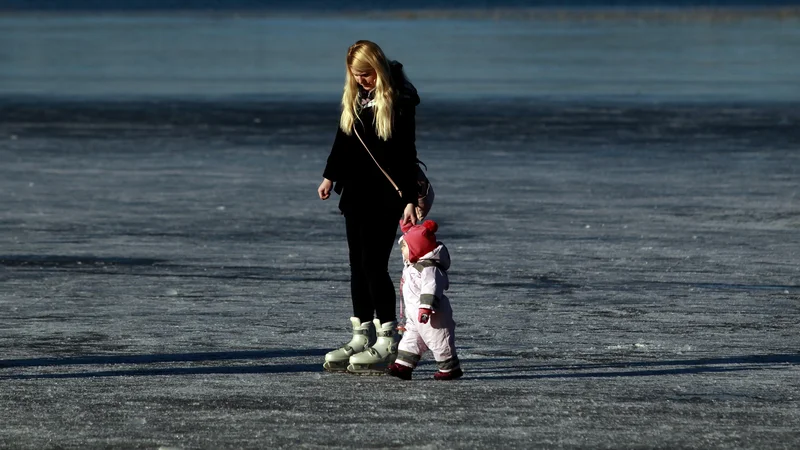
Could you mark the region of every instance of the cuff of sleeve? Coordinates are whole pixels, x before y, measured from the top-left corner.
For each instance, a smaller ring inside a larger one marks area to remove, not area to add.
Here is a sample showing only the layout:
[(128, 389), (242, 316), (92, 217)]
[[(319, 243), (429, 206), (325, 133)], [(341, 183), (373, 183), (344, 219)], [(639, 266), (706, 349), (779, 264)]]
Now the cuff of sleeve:
[(412, 193), (413, 194), (408, 194), (409, 190), (408, 189), (403, 191), (402, 200), (403, 200), (405, 204), (411, 204), (415, 206), (417, 205), (417, 203), (416, 192), (411, 191)]
[(424, 308), (434, 310), (433, 305), (437, 303), (435, 295), (431, 294), (422, 294), (419, 299), (420, 303), (420, 308)]

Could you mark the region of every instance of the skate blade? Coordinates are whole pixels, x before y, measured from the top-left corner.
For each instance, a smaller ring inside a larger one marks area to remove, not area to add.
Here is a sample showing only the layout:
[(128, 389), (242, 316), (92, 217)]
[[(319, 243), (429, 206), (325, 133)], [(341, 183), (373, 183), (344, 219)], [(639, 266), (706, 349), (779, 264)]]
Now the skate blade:
[(342, 373), (347, 372), (348, 368), (348, 361), (344, 361), (340, 363), (332, 362), (326, 362), (322, 365), (324, 370), (330, 372)]
[(382, 376), (387, 374), (387, 367), (381, 366), (360, 366), (362, 365), (355, 366), (351, 364), (347, 366), (347, 373), (354, 375), (365, 376)]

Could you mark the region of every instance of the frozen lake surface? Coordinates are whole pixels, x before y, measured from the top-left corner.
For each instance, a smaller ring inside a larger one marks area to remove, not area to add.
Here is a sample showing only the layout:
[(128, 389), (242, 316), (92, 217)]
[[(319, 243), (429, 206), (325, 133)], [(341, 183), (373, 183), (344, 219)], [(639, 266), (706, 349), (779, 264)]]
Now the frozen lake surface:
[[(316, 200), (316, 189), (336, 124), (336, 103), (150, 102), (79, 102), (3, 100), (0, 104), (0, 305), (0, 448), (390, 448), (796, 448), (800, 438), (800, 336), (798, 153), (800, 115), (796, 104), (501, 102), (426, 102), (419, 107), (418, 146), (438, 193), (432, 214), (453, 257), (451, 298), (458, 324), (457, 340), (466, 377), (456, 382), (435, 382), (429, 356), (411, 381), (323, 373), (323, 354), (347, 339), (350, 308), (344, 226), (335, 203)], [(395, 250), (391, 270), (400, 276), (399, 252)]]

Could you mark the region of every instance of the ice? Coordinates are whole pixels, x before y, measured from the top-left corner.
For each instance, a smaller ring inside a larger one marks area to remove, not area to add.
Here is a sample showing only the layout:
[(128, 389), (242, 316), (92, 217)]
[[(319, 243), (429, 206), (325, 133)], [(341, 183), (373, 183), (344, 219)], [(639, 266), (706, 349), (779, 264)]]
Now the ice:
[[(418, 148), (438, 193), (431, 217), (441, 224), (438, 236), (452, 249), (451, 293), (465, 377), (455, 383), (431, 379), (437, 366), (427, 355), (410, 381), (323, 373), (320, 365), (325, 353), (348, 339), (347, 319), (352, 314), (343, 219), (333, 202), (315, 199), (336, 118), (337, 100), (266, 102), (217, 97), (214, 101), (99, 99), (0, 99), (0, 135), (26, 138), (0, 140), (0, 448), (384, 448), (405, 444), (440, 448), (794, 448), (800, 419), (797, 248), (799, 248), (797, 200), (799, 110), (788, 95), (785, 102), (770, 101), (786, 91), (789, 82), (764, 87), (766, 97), (752, 101), (763, 86), (747, 83), (794, 70), (796, 59), (777, 57), (793, 45), (778, 46), (776, 60), (787, 65), (754, 65), (715, 93), (737, 92), (738, 82), (748, 86), (742, 95), (724, 103), (539, 99), (469, 101), (424, 97), (418, 113)], [(713, 40), (695, 56), (708, 56), (718, 38), (749, 45), (742, 51), (751, 55), (766, 25), (749, 22), (740, 36), (736, 25), (715, 24), (692, 31)], [(693, 73), (709, 75), (698, 83), (679, 88), (681, 95), (715, 84), (714, 69), (700, 57)], [(795, 36), (788, 22), (762, 35), (791, 45)], [(426, 90), (441, 90), (435, 64), (418, 80)], [(393, 280), (400, 275), (400, 257), (393, 253), (389, 264)], [(395, 35), (409, 24), (397, 23), (382, 36)], [(627, 37), (652, 27), (622, 27)], [(261, 22), (244, 20), (254, 37)], [(670, 87), (654, 82), (654, 93), (671, 92)], [(388, 25), (363, 23), (358, 32)], [(637, 39), (623, 40), (634, 56)], [(441, 33), (434, 23), (412, 25)], [(557, 66), (548, 74), (560, 89)], [(735, 63), (741, 54), (719, 56)], [(502, 33), (494, 23), (485, 33)]]

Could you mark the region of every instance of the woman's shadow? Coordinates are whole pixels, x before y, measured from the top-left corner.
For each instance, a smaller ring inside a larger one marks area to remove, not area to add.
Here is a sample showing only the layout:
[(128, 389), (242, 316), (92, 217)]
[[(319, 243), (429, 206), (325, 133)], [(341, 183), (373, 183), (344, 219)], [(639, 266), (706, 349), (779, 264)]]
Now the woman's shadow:
[[(0, 360), (0, 369), (29, 367), (100, 366), (135, 364), (146, 365), (164, 363), (186, 363), (241, 360), (254, 360), (279, 358), (317, 357), (325, 355), (329, 350), (319, 349), (289, 349), (283, 350), (234, 351), (224, 352), (206, 352), (167, 354), (121, 355), (108, 355)], [(120, 369), (84, 372), (51, 373), (0, 375), (0, 379), (86, 378), (97, 377), (132, 376), (194, 375), (203, 374), (239, 374), (317, 372), (321, 371), (321, 362), (312, 364), (269, 364), (247, 365), (220, 365), (196, 367), (151, 367), (135, 369)]]

